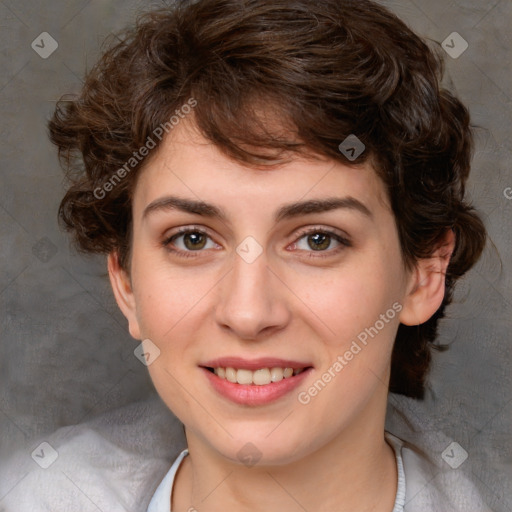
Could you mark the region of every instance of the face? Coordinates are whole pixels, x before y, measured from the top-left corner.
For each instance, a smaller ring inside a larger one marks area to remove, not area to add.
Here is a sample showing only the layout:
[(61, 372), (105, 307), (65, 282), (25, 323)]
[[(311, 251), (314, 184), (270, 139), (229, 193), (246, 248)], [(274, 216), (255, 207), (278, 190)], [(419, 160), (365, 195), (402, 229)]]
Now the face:
[(345, 432), (366, 430), (376, 410), (382, 412), (386, 398), (392, 345), (400, 321), (410, 308), (406, 304), (414, 279), (404, 270), (395, 222), (382, 184), (369, 164), (355, 169), (333, 161), (296, 158), (285, 165), (265, 170), (249, 168), (226, 157), (190, 127), (181, 122), (140, 174), (133, 198), (133, 244), (129, 279), (111, 263), (111, 275), (118, 302), (128, 319), (132, 336), (145, 341), (146, 351), (152, 354), (148, 370), (161, 398), (186, 427), (187, 433), (215, 452), (237, 462), (250, 442), (269, 465), (290, 462), (326, 446)]

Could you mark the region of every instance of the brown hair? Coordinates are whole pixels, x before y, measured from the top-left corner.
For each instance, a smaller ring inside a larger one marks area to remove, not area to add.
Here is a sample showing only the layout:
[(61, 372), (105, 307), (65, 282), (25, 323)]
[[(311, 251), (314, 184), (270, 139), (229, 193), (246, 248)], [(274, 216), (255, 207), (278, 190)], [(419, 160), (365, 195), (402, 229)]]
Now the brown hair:
[[(392, 358), (390, 391), (422, 399), (440, 317), (451, 302), (454, 282), (474, 265), (485, 246), (486, 232), (481, 220), (464, 198), (473, 146), (468, 110), (452, 94), (440, 86), (444, 68), (441, 57), (388, 10), (368, 0), (188, 0), (142, 15), (135, 26), (116, 36), (87, 75), (81, 94), (72, 101), (61, 100), (48, 127), (71, 182), (58, 213), (66, 228), (72, 231), (79, 250), (104, 253), (116, 251), (125, 270), (129, 266), (132, 194), (142, 162), (138, 163), (101, 198), (93, 192), (106, 183), (133, 155), (183, 105), (195, 98), (194, 121), (204, 136), (232, 158), (250, 165), (270, 165), (291, 152), (322, 155), (352, 166), (370, 160), (386, 186), (397, 226), (404, 263), (410, 269), (417, 259), (430, 256), (448, 228), (456, 233), (456, 247), (446, 274), (446, 292), (442, 305), (430, 320), (418, 326), (399, 325)], [(266, 105), (294, 135), (292, 139), (269, 129), (257, 114), (255, 106)], [(353, 163), (340, 152), (338, 145), (353, 133), (367, 148)]]

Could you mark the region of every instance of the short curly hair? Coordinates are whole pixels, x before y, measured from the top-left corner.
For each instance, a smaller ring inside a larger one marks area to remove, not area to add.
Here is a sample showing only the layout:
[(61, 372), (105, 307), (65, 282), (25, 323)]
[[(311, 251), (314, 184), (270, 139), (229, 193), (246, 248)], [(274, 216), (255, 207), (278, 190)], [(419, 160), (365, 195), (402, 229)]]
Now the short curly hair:
[[(84, 86), (77, 98), (60, 100), (49, 124), (50, 135), (71, 182), (59, 208), (59, 218), (73, 234), (77, 247), (84, 252), (117, 253), (122, 267), (128, 271), (131, 239), (131, 202), (137, 177), (148, 158), (142, 159), (106, 193), (95, 194), (120, 169), (175, 112), (194, 97), (193, 120), (203, 135), (232, 159), (254, 166), (269, 165), (291, 153), (316, 154), (354, 166), (369, 160), (386, 187), (398, 231), (404, 265), (410, 269), (418, 259), (430, 256), (449, 228), (456, 234), (456, 246), (446, 273), (446, 290), (442, 305), (428, 321), (418, 326), (399, 325), (392, 356), (390, 391), (422, 399), (437, 333), (438, 321), (452, 300), (453, 284), (477, 262), (486, 243), (486, 230), (475, 209), (465, 200), (465, 185), (470, 169), (473, 141), (468, 110), (454, 95), (441, 86), (444, 64), (438, 48), (434, 49), (385, 8), (368, 0), (181, 0), (171, 6), (141, 14), (136, 23), (108, 41), (99, 61), (86, 75)], [(338, 148), (348, 135), (356, 135), (367, 148), (353, 163)], [(290, 138), (267, 128), (257, 114), (257, 104), (277, 115)]]

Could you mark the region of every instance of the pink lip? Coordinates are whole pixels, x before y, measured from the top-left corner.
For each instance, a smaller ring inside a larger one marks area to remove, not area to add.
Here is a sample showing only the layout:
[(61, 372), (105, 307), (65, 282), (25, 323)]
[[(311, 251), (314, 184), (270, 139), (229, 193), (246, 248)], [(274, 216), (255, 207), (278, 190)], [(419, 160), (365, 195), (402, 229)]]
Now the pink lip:
[(264, 368), (272, 368), (276, 367), (285, 368), (299, 369), (311, 367), (311, 363), (307, 363), (290, 360), (286, 360), (277, 358), (272, 358), (266, 357), (250, 360), (237, 357), (225, 357), (208, 361), (200, 365), (203, 367), (216, 368), (220, 367), (225, 368), (245, 369), (253, 371)]
[[(204, 367), (201, 369), (217, 393), (237, 404), (244, 405), (254, 406), (267, 404), (275, 401), (292, 391), (300, 385), (314, 368), (310, 367), (299, 374), (288, 378), (283, 378), (280, 382), (275, 382), (265, 385), (241, 385), (237, 383), (233, 383), (219, 377)], [(257, 368), (272, 367), (279, 367), (283, 365), (279, 364), (257, 366)], [(296, 366), (303, 369), (306, 366)], [(236, 368), (240, 368), (240, 366), (233, 365)], [(289, 365), (286, 367), (294, 367)], [(218, 366), (225, 367), (219, 364)]]

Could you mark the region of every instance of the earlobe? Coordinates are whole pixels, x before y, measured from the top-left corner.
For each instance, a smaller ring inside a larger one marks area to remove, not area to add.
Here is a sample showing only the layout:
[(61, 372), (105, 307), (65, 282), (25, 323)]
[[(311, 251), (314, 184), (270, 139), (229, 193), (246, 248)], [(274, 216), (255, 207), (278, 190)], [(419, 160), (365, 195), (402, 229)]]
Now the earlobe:
[(422, 324), (432, 317), (441, 305), (444, 298), (445, 290), (445, 277), (448, 266), (455, 247), (455, 235), (453, 230), (449, 229), (431, 257), (419, 260), (409, 282), (409, 290), (404, 300), (403, 307), (400, 316), (400, 323), (411, 326)]
[(108, 271), (111, 284), (117, 304), (128, 321), (129, 327), (129, 331), (132, 337), (136, 339), (141, 339), (139, 325), (136, 313), (136, 303), (129, 276), (125, 270), (120, 267), (117, 251), (109, 253), (108, 260)]

